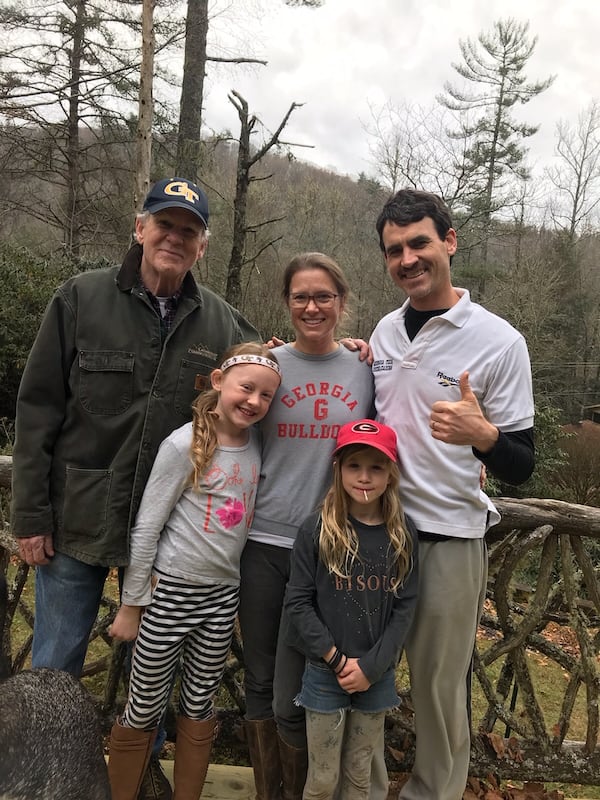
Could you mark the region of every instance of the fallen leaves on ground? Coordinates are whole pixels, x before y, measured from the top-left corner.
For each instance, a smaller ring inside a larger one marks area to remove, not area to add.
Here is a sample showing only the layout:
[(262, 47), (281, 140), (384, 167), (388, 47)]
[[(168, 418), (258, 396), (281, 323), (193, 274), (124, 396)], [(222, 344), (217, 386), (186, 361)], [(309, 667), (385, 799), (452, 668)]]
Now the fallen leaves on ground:
[[(483, 779), (470, 777), (462, 800), (564, 800), (564, 794), (556, 789), (547, 791), (541, 783), (527, 782), (522, 787), (514, 786), (509, 782), (503, 787), (492, 774)], [(401, 788), (408, 779), (409, 774), (395, 774), (390, 776), (390, 789), (387, 800), (397, 800)]]

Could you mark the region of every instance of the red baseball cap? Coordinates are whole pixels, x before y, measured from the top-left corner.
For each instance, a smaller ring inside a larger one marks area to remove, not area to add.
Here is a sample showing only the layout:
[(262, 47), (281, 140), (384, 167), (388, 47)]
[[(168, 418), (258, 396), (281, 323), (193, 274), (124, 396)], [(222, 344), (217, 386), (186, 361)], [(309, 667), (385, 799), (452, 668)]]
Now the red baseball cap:
[(374, 447), (382, 452), (393, 461), (397, 461), (397, 439), (395, 431), (390, 427), (371, 419), (362, 419), (344, 425), (339, 429), (334, 455), (347, 445), (358, 444)]

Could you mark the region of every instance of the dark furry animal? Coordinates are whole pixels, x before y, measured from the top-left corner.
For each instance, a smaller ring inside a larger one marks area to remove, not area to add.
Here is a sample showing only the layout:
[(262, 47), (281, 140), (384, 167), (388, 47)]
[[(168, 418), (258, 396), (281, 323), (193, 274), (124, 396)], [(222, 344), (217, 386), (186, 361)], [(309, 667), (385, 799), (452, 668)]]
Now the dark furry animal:
[[(101, 731), (98, 716), (87, 691), (77, 680), (67, 673), (48, 668), (22, 671), (0, 682), (0, 800), (111, 800), (106, 766), (103, 754)], [(0, 574), (0, 624), (3, 620), (7, 586)]]

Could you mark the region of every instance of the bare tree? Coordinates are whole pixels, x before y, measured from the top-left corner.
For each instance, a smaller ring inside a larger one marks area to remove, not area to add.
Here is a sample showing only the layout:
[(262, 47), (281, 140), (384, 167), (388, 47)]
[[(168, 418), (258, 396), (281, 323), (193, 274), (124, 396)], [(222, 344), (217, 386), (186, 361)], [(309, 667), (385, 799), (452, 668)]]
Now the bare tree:
[(572, 389), (578, 392), (572, 404), (573, 413), (580, 406), (597, 400), (600, 383), (600, 318), (598, 314), (598, 298), (600, 294), (600, 274), (597, 268), (597, 226), (600, 203), (600, 107), (595, 100), (580, 114), (576, 124), (563, 120), (557, 124), (556, 163), (545, 171), (552, 188), (549, 192), (551, 218), (557, 230), (553, 258), (561, 276), (561, 300), (571, 311), (565, 314), (558, 329), (559, 337), (572, 355), (569, 360), (572, 365), (566, 370)]
[(370, 139), (369, 150), (376, 175), (393, 194), (403, 185), (419, 186), (422, 163), (419, 147), (423, 139), (416, 134), (417, 116), (422, 119), (421, 109), (405, 103), (397, 105), (389, 101), (380, 107), (369, 106), (371, 120), (363, 127)]
[(369, 148), (376, 176), (393, 192), (405, 185), (438, 193), (456, 211), (461, 211), (465, 217), (473, 202), (474, 186), (468, 148), (468, 136), (448, 135), (450, 125), (460, 126), (462, 121), (438, 104), (429, 107), (403, 102), (396, 104), (389, 101), (380, 107), (370, 106), (371, 120), (362, 126), (371, 140)]
[(200, 165), (200, 155), (203, 91), (207, 57), (206, 49), (209, 24), (208, 9), (208, 0), (188, 0), (187, 9), (183, 79), (182, 84), (177, 145), (176, 174), (197, 181)]
[[(77, 260), (84, 244), (95, 236), (98, 223), (98, 207), (106, 198), (105, 191), (109, 135), (125, 131), (121, 108), (134, 103), (137, 95), (137, 68), (119, 35), (135, 23), (130, 4), (113, 1), (100, 8), (91, 5), (90, 0), (72, 0), (65, 2), (38, 1), (38, 5), (3, 4), (0, 10), (0, 28), (7, 43), (0, 51), (0, 119), (5, 120), (3, 144), (9, 159), (4, 175), (29, 176), (38, 200), (34, 214), (60, 236), (63, 251)], [(22, 191), (5, 199), (15, 211), (31, 214), (31, 203), (23, 201)]]
[(258, 251), (249, 256), (246, 252), (246, 241), (248, 233), (270, 224), (282, 218), (278, 217), (250, 225), (247, 222), (247, 207), (249, 186), (254, 181), (267, 180), (270, 175), (258, 176), (251, 175), (252, 170), (273, 148), (281, 146), (300, 146), (280, 140), (281, 135), (293, 111), (303, 105), (293, 102), (290, 106), (277, 128), (258, 148), (252, 151), (251, 138), (260, 122), (256, 115), (249, 115), (248, 102), (237, 92), (232, 90), (228, 98), (237, 110), (240, 123), (240, 131), (237, 164), (232, 247), (228, 266), (225, 299), (236, 307), (241, 307), (242, 299), (241, 276), (243, 267), (247, 264), (253, 262), (263, 250), (272, 245), (277, 240), (269, 240), (261, 245)]
[[(188, 0), (187, 7), (184, 65), (184, 70), (181, 95), (177, 148), (176, 171), (179, 175), (198, 181), (202, 159), (202, 151), (201, 134), (204, 80), (207, 63), (253, 64), (266, 65), (266, 61), (258, 58), (239, 56), (226, 57), (207, 53), (207, 43), (209, 27), (208, 0)], [(325, 0), (285, 0), (286, 5), (318, 8)]]
[(574, 241), (577, 234), (582, 232), (591, 225), (600, 203), (600, 107), (596, 99), (580, 114), (576, 126), (567, 120), (561, 120), (557, 125), (556, 155), (559, 162), (546, 170), (546, 175), (553, 186), (551, 212), (552, 219), (557, 228), (567, 233), (570, 240)]

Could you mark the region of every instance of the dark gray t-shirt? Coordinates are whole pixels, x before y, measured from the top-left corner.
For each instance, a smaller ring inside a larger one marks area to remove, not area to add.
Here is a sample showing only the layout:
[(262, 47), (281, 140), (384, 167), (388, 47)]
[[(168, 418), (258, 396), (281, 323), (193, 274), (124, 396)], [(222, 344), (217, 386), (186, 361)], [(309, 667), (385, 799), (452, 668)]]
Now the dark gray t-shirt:
[(319, 661), (333, 645), (350, 657), (358, 658), (361, 669), (371, 683), (379, 680), (386, 670), (395, 665), (401, 652), (415, 609), (417, 594), (417, 546), (416, 531), (411, 521), (407, 519), (407, 528), (412, 541), (413, 566), (400, 588), (393, 592), (389, 583), (393, 568), (388, 534), (384, 525), (367, 525), (351, 518), (359, 543), (359, 558), (355, 560), (347, 578), (330, 573), (319, 557), (318, 541), (321, 524), (320, 514), (313, 514), (300, 526), (293, 550), (290, 579), (287, 586), (284, 606), (288, 617), (298, 635), (293, 646), (300, 646), (310, 660)]

